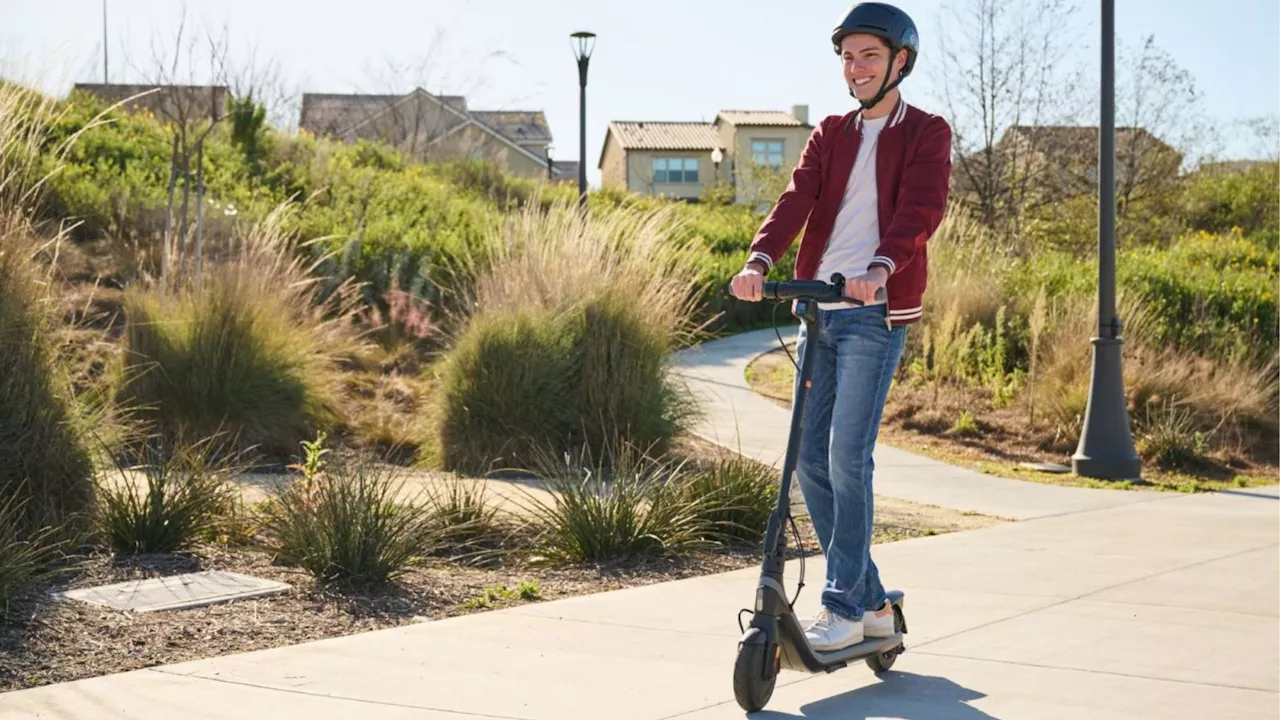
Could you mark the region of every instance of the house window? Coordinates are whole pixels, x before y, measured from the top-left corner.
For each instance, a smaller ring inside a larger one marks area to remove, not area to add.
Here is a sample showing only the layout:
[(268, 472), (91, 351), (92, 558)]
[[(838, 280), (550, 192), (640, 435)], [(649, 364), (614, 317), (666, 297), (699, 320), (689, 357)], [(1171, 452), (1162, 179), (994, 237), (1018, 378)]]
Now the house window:
[(699, 177), (698, 158), (653, 158), (653, 182), (658, 183), (699, 183)]
[(777, 168), (782, 165), (783, 155), (783, 140), (754, 140), (751, 149), (754, 163)]

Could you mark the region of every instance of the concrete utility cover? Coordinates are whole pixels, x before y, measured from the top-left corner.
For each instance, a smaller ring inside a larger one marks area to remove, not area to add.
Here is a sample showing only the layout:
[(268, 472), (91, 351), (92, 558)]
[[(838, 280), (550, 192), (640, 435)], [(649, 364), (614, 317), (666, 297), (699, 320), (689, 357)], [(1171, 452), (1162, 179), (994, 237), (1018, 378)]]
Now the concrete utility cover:
[(287, 584), (226, 571), (204, 571), (150, 579), (125, 582), (55, 593), (55, 597), (86, 602), (134, 612), (148, 612), (191, 608), (235, 600), (279, 593), (290, 588)]

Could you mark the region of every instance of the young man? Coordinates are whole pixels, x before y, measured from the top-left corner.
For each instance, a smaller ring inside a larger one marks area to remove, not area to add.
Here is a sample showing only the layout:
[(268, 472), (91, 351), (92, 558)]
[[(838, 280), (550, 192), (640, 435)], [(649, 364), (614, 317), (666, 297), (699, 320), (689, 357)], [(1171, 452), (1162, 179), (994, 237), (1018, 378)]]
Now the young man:
[[(806, 227), (796, 258), (795, 278), (828, 280), (837, 271), (846, 278), (845, 295), (867, 304), (820, 304), (817, 337), (807, 337), (803, 324), (798, 335), (798, 355), (816, 354), (806, 407), (796, 476), (828, 564), (821, 613), (805, 630), (813, 649), (827, 651), (894, 633), (894, 617), (869, 550), (873, 520), (872, 455), (885, 399), (902, 353), (908, 326), (921, 318), (927, 271), (926, 245), (945, 213), (950, 175), (951, 129), (944, 119), (904, 103), (896, 86), (913, 70), (919, 48), (915, 24), (901, 9), (882, 3), (861, 3), (851, 8), (831, 35), (835, 50), (842, 59), (844, 79), (861, 108), (845, 115), (826, 117), (811, 134), (790, 183), (754, 238), (746, 267), (732, 280), (733, 295), (747, 301), (761, 301), (764, 277), (789, 248), (802, 227)], [(886, 289), (887, 302), (875, 300), (877, 288)]]

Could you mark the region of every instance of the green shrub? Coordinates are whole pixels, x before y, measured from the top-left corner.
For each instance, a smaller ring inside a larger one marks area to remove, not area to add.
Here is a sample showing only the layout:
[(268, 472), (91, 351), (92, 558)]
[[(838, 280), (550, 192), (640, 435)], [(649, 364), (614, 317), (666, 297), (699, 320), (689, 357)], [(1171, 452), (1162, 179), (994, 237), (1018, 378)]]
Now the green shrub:
[(275, 487), (264, 509), (260, 528), (264, 546), (275, 555), (277, 562), (303, 568), (321, 582), (336, 582), (357, 585), (388, 583), (404, 573), (424, 557), (445, 547), (445, 530), (426, 504), (402, 501), (403, 480), (395, 467), (379, 466), (365, 459), (337, 464), (330, 469), (304, 473), (301, 478)]
[(684, 503), (699, 509), (700, 518), (709, 526), (708, 536), (754, 544), (761, 541), (777, 501), (778, 487), (773, 469), (737, 453), (722, 453), (690, 471), (681, 486)]
[(189, 282), (170, 292), (156, 285), (126, 292), (126, 372), (120, 400), (134, 407), (152, 431), (175, 443), (226, 432), (242, 444), (272, 455), (286, 455), (317, 428), (330, 426), (338, 417), (339, 363), (358, 347), (351, 321), (351, 299), (340, 295), (330, 302), (318, 301), (319, 286), (296, 257), (282, 229), (283, 209), (253, 228), (230, 259), (210, 266), (199, 290)]
[(532, 552), (541, 560), (560, 564), (607, 563), (645, 557), (676, 556), (710, 546), (713, 530), (705, 515), (711, 510), (702, 499), (682, 492), (688, 470), (677, 461), (652, 456), (627, 443), (620, 443), (595, 456), (586, 447), (576, 454), (542, 453), (530, 470), (544, 482), (553, 499), (546, 501), (528, 492), (525, 506), (532, 525)]
[(214, 459), (214, 444), (208, 440), (167, 450), (163, 443), (142, 443), (134, 453), (141, 458), (141, 464), (127, 467), (119, 466), (119, 478), (102, 478), (98, 484), (95, 523), (101, 536), (116, 551), (124, 553), (171, 553), (186, 549), (198, 541), (217, 536), (225, 520), (223, 509), (233, 506), (238, 490), (229, 480), (235, 468), (224, 459)]
[(1242, 350), (1267, 359), (1276, 352), (1279, 327), (1277, 320), (1277, 256), (1235, 233), (1214, 236), (1202, 231), (1184, 237), (1166, 251), (1153, 248), (1143, 248), (1123, 254), (1117, 264), (1117, 283), (1144, 296), (1155, 319), (1153, 342), (1172, 345), (1214, 357), (1225, 357)]
[(1153, 411), (1151, 407), (1146, 408), (1146, 413), (1139, 417), (1138, 425), (1135, 429), (1136, 448), (1144, 460), (1165, 468), (1184, 469), (1203, 463), (1208, 447), (1206, 432), (1197, 428), (1193, 411), (1189, 408), (1174, 403), (1172, 399), (1167, 399)]
[(1280, 166), (1275, 162), (1261, 162), (1240, 172), (1207, 169), (1194, 173), (1185, 187), (1185, 210), (1191, 227), (1213, 233), (1226, 233), (1237, 227), (1246, 234), (1269, 230), (1274, 232), (1280, 221), (1280, 194), (1276, 188), (1280, 177)]
[(528, 463), (534, 449), (547, 445), (567, 450), (585, 444), (597, 454), (615, 433), (628, 442), (661, 450), (687, 426), (693, 407), (682, 386), (667, 373), (667, 356), (691, 336), (693, 270), (683, 246), (668, 239), (669, 215), (621, 209), (606, 215), (582, 215), (569, 203), (558, 202), (544, 213), (532, 203), (510, 221), (506, 234), (489, 238), (489, 259), (472, 282), (475, 312), (457, 324), (463, 328), (440, 367), (440, 414), (438, 426), (441, 460), (446, 468), (483, 473), (494, 463), (515, 466)]

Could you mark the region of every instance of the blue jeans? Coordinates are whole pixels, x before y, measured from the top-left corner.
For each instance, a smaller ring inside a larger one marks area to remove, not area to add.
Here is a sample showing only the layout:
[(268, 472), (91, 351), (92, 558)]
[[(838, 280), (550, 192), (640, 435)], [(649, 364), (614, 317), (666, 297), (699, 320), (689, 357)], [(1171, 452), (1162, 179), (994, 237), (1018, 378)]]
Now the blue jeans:
[(865, 611), (881, 607), (886, 595), (870, 553), (874, 510), (872, 479), (874, 465), (872, 455), (887, 394), (903, 351), (908, 326), (900, 325), (890, 330), (885, 324), (886, 305), (819, 311), (817, 340), (809, 338), (803, 323), (798, 334), (797, 363), (811, 350), (815, 355), (803, 419), (803, 430), (795, 474), (827, 562), (826, 582), (821, 597), (824, 608), (857, 621)]

